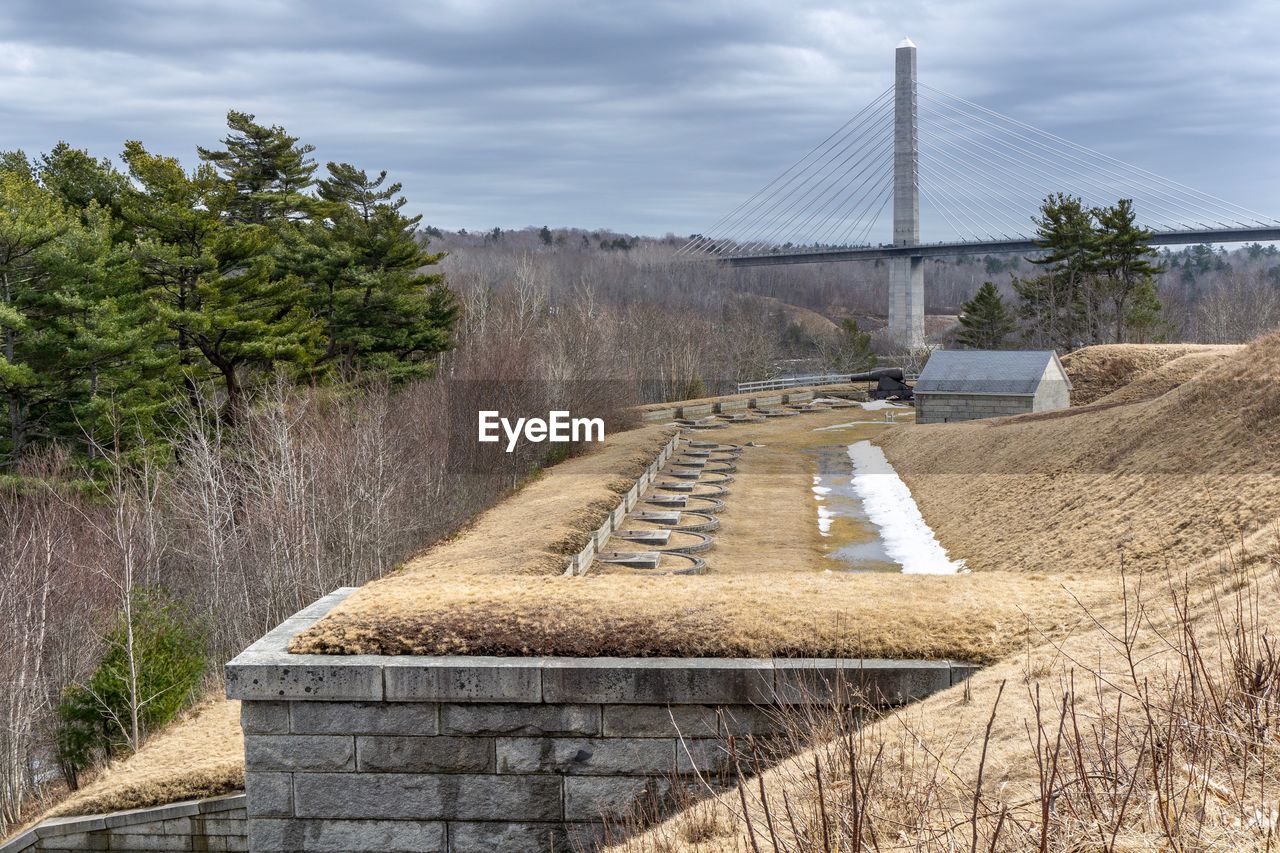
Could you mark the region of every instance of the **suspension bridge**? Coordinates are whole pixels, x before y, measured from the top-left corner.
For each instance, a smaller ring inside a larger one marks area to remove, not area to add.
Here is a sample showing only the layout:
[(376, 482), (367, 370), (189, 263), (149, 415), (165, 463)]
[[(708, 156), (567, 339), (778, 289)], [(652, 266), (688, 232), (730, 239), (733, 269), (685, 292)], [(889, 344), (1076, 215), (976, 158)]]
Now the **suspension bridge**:
[[(895, 50), (895, 83), (789, 168), (676, 252), (679, 256), (711, 258), (734, 267), (885, 259), (889, 264), (889, 332), (899, 345), (916, 348), (924, 342), (924, 259), (931, 257), (1038, 251), (1033, 219), (1047, 195), (1062, 191), (1093, 207), (1113, 206), (1120, 198), (1132, 199), (1139, 225), (1152, 232), (1151, 245), (1280, 241), (1280, 220), (1252, 211), (1034, 127), (918, 81), (916, 46), (906, 39)], [(922, 242), (922, 199), (925, 230), (935, 241)], [(872, 243), (873, 236), (892, 234), (890, 242)]]

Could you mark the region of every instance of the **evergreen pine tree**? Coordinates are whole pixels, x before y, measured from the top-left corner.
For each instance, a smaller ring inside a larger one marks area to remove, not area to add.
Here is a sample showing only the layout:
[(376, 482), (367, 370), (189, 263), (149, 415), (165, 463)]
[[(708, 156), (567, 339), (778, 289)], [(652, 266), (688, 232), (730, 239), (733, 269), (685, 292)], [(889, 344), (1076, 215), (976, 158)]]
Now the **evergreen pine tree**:
[(1161, 303), (1157, 295), (1154, 282), (1149, 276), (1138, 282), (1130, 295), (1125, 322), (1127, 327), (1128, 336), (1138, 343), (1158, 342), (1163, 340), (1167, 324), (1163, 316)]
[(272, 207), (255, 193), (247, 199), (230, 192), (211, 166), (204, 164), (188, 175), (174, 159), (149, 154), (139, 142), (128, 142), (124, 156), (136, 185), (128, 200), (127, 215), (137, 231), (134, 245), (146, 291), (168, 327), (183, 371), (194, 371), (196, 379), (212, 370), (220, 379), (226, 395), (224, 418), (234, 423), (245, 401), (244, 370), (254, 367), (267, 370), (281, 364), (305, 367), (312, 362), (320, 350), (320, 329), (301, 302), (305, 291), (300, 280), (281, 265), (281, 237), (277, 227), (243, 220), (245, 209), (265, 210)]
[(1043, 344), (1068, 351), (1092, 339), (1098, 322), (1097, 299), (1092, 283), (1095, 236), (1092, 212), (1086, 209), (1078, 198), (1060, 192), (1046, 197), (1039, 215), (1034, 221), (1037, 227), (1037, 245), (1045, 252), (1041, 257), (1027, 259), (1044, 268), (1045, 272), (1033, 278), (1014, 280), (1014, 288), (1020, 300), (1019, 312), (1030, 321), (1030, 333)]
[(305, 192), (314, 184), (315, 161), (309, 158), (315, 146), (298, 144), (298, 138), (290, 135), (281, 127), (257, 124), (254, 115), (233, 110), (228, 112), (227, 122), (231, 132), (223, 139), (224, 150), (197, 148), (200, 159), (213, 166), (224, 179), (221, 208), (233, 222), (261, 225), (307, 219), (313, 210), (314, 199)]
[(973, 298), (963, 304), (959, 321), (963, 328), (957, 339), (965, 347), (990, 350), (1002, 348), (1006, 338), (1016, 327), (1013, 317), (992, 282), (988, 281), (983, 284)]
[(429, 252), (417, 234), (419, 217), (406, 217), (400, 212), (405, 204), (399, 183), (386, 184), (385, 170), (374, 177), (348, 164), (328, 163), (329, 177), (319, 182), (319, 195), (328, 205), (326, 222), (311, 226), (309, 249), (303, 253), (299, 268), (311, 284), (310, 309), (323, 323), (327, 346), (320, 362), (345, 369), (371, 371), (395, 379), (426, 373), (432, 357), (449, 347), (457, 308), (452, 292), (445, 285), (441, 274), (420, 271), (438, 263), (443, 255)]
[(9, 169), (0, 172), (0, 394), (4, 399), (7, 428), (3, 452), (11, 462), (21, 457), (37, 428), (40, 403), (48, 396), (50, 383), (40, 357), (42, 339), (48, 334), (47, 300), (54, 287), (46, 257), (51, 248), (75, 223), (54, 195), (38, 185), (29, 169), (16, 168), (16, 161), (11, 161)]
[[(1151, 260), (1158, 255), (1150, 246), (1151, 232), (1137, 226), (1131, 199), (1120, 199), (1115, 206), (1097, 209), (1094, 214), (1098, 225), (1094, 249), (1095, 257), (1092, 265), (1100, 278), (1098, 283), (1101, 293), (1110, 301), (1115, 343), (1123, 343), (1127, 339), (1126, 328), (1135, 299), (1141, 297), (1146, 303), (1138, 316), (1159, 315), (1159, 303), (1153, 284), (1154, 277), (1165, 270)], [(1149, 303), (1154, 300), (1154, 311)]]

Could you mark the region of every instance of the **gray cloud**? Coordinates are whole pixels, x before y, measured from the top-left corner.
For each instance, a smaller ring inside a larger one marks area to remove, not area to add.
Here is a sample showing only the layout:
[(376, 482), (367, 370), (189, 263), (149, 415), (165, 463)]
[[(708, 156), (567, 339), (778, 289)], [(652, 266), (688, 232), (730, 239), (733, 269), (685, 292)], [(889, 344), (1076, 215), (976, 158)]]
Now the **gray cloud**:
[(141, 0), (113, 3), (9, 0), (0, 11), (0, 147), (42, 151), (63, 139), (101, 155), (116, 155), (127, 137), (186, 159), (221, 136), (227, 108), (246, 109), (317, 144), (319, 157), (391, 170), (426, 221), (448, 227), (576, 225), (652, 233), (700, 230), (786, 166), (890, 84), (893, 45), (905, 34), (919, 44), (921, 80), (1251, 208), (1280, 216), (1280, 167), (1272, 155), (1280, 132), (1280, 55), (1268, 44), (1280, 17), (1270, 0), (1204, 3), (1187, 0), (1037, 4), (1000, 0), (979, 3), (895, 2), (574, 2), (312, 2), (269, 0), (206, 3)]

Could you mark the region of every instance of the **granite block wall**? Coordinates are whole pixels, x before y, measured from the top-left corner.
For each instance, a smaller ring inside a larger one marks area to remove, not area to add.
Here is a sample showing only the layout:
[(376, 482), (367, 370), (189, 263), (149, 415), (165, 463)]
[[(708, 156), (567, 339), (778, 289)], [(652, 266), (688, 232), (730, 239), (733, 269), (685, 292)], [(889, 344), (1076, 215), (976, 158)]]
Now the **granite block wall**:
[(565, 851), (598, 835), (604, 822), (638, 805), (661, 808), (678, 786), (702, 777), (730, 779), (732, 769), (724, 739), (729, 734), (769, 735), (779, 729), (789, 706), (822, 703), (853, 705), (865, 697), (882, 706), (916, 700), (965, 678), (973, 667), (942, 661), (739, 659), (412, 657), (291, 655), (287, 641), (352, 591), (339, 590), (281, 625), (227, 666), (227, 695), (241, 700), (245, 745), (248, 846), (251, 853), (433, 851)]
[(0, 853), (70, 853), (74, 851), (110, 851), (117, 853), (154, 853), (158, 851), (208, 851), (212, 853), (237, 853), (248, 850), (245, 794), (232, 795), (100, 815), (48, 819), (0, 847)]

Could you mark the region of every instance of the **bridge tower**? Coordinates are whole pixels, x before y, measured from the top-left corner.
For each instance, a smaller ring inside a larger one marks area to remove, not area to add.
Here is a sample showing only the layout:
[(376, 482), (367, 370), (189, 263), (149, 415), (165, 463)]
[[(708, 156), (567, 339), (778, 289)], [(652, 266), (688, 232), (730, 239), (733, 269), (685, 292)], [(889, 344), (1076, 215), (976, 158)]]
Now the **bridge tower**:
[[(904, 39), (895, 50), (893, 198), (893, 245), (898, 246), (914, 246), (920, 244), (920, 217), (918, 171), (917, 48), (909, 39)], [(889, 259), (889, 278), (890, 300), (888, 316), (889, 331), (895, 344), (912, 349), (924, 344), (924, 266), (922, 256), (901, 256)]]

